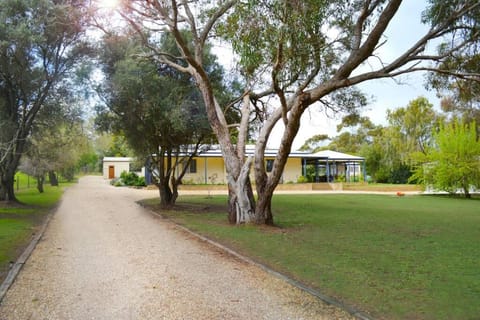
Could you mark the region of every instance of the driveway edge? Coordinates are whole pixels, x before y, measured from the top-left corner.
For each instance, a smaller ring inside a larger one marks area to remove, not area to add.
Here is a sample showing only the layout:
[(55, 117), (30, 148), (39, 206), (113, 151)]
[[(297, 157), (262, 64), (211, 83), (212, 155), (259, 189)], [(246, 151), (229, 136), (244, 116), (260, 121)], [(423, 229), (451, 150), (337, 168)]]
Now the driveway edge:
[(46, 229), (56, 209), (56, 206), (52, 212), (48, 214), (39, 231), (35, 235), (23, 252), (10, 269), (5, 279), (0, 286), (0, 304), (11, 286), (14, 282), (17, 276), (35, 248), (36, 246), (43, 236)]
[(338, 300), (323, 294), (318, 291), (303, 284), (283, 274), (272, 269), (265, 265), (251, 259), (221, 244), (195, 232), (158, 213), (137, 202), (138, 205), (145, 209), (153, 215), (172, 223), (179, 229), (198, 239), (203, 241), (237, 258), (247, 263), (258, 267), (270, 274), (309, 294), (319, 299), (325, 303), (339, 308), (360, 320), (375, 320), (365, 313), (353, 307), (344, 304), (339, 301)]

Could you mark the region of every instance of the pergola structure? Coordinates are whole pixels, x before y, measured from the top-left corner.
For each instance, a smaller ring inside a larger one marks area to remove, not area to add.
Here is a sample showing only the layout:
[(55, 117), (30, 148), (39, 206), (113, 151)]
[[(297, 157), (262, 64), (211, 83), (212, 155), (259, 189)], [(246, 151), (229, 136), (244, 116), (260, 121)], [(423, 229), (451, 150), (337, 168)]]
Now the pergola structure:
[(304, 176), (307, 176), (307, 165), (313, 165), (315, 169), (315, 182), (333, 182), (338, 181), (339, 176), (344, 176), (346, 182), (351, 182), (358, 181), (363, 175), (363, 181), (366, 181), (366, 173), (365, 158), (329, 150), (324, 150), (311, 154), (303, 155), (302, 160), (302, 171)]

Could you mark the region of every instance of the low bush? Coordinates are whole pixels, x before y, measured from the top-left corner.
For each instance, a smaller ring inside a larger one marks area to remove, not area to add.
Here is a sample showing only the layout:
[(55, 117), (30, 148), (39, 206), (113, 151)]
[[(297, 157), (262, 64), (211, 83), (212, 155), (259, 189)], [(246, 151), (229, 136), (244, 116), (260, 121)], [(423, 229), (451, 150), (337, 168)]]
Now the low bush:
[(304, 176), (302, 175), (298, 177), (297, 182), (298, 183), (307, 183), (308, 181), (308, 179)]
[(144, 177), (139, 177), (136, 173), (123, 171), (120, 176), (120, 180), (113, 182), (113, 185), (118, 186), (123, 186), (121, 185), (130, 186), (135, 186), (137, 187), (146, 186), (145, 179)]

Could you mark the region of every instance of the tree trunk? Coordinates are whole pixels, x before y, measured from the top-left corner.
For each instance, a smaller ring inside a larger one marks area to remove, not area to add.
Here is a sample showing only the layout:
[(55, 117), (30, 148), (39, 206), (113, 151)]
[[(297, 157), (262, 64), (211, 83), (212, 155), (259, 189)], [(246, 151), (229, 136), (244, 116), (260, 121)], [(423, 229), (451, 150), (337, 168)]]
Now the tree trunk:
[(220, 107), (213, 94), (213, 91), (209, 82), (206, 78), (204, 73), (193, 73), (203, 96), (210, 125), (218, 139), (223, 155), (229, 188), (228, 213), (228, 219), (231, 224), (238, 224), (249, 223), (255, 221), (255, 202), (249, 175), (252, 160), (248, 159), (244, 164), (244, 152), (239, 144), (236, 149), (230, 137), (230, 132), (225, 118)]
[(465, 198), (470, 199), (471, 197), (471, 195), (469, 191), (469, 186), (464, 187), (466, 186), (463, 187), (464, 190)]
[(171, 188), (172, 192), (171, 203), (171, 205), (175, 205), (176, 201), (178, 197), (178, 186), (181, 182), (181, 180), (177, 180), (172, 174), (171, 182), (172, 186)]
[(257, 222), (259, 224), (274, 225), (273, 214), (271, 207), (271, 203), (273, 196), (273, 192), (279, 183), (289, 155), (293, 141), (300, 127), (300, 122), (301, 116), (308, 106), (308, 95), (299, 95), (292, 101), (292, 105), (289, 109), (288, 118), (286, 122), (285, 127), (280, 146), (277, 153), (271, 173), (268, 176), (265, 170), (264, 157), (266, 145), (272, 129), (278, 120), (282, 117), (280, 108), (269, 120), (262, 129), (257, 142), (255, 153), (255, 178), (258, 200), (255, 210)]
[(238, 180), (235, 182), (233, 186), (229, 186), (228, 209), (228, 219), (231, 224), (243, 224), (255, 222), (257, 221), (255, 209), (255, 200), (251, 183), (249, 178), (248, 178), (242, 182)]
[(18, 201), (15, 195), (14, 188), (14, 174), (2, 174), (0, 178), (0, 201), (13, 202), (18, 202)]
[(44, 175), (38, 175), (37, 177), (36, 175), (37, 185), (37, 190), (40, 192), (38, 193), (43, 193), (44, 191), (44, 182), (45, 178)]
[(50, 184), (52, 186), (58, 186), (59, 184), (58, 179), (56, 173), (52, 170), (48, 172)]
[(161, 206), (166, 208), (170, 207), (175, 203), (173, 193), (169, 186), (164, 184), (158, 183), (160, 184), (156, 184), (159, 190), (160, 198), (160, 204)]
[(237, 200), (235, 192), (229, 186), (228, 199), (228, 220), (230, 224), (236, 224), (237, 222), (237, 216), (236, 207), (237, 209), (236, 202)]
[(252, 163), (252, 159), (250, 156), (243, 165), (237, 177), (233, 177), (231, 174), (227, 175), (229, 191), (228, 208), (228, 219), (231, 224), (242, 224), (254, 222), (256, 221), (255, 210), (255, 200), (249, 175)]
[(271, 203), (273, 195), (273, 191), (269, 193), (264, 193), (262, 197), (259, 197), (255, 210), (257, 219), (257, 224), (262, 224), (273, 225), (273, 216), (271, 208)]

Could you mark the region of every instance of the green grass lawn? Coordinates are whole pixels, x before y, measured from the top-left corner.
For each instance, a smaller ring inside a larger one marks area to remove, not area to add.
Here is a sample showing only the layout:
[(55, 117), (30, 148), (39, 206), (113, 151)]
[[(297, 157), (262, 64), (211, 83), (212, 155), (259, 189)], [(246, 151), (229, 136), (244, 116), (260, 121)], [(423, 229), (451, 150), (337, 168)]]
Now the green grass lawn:
[(22, 204), (18, 205), (7, 205), (0, 203), (0, 281), (2, 281), (8, 272), (10, 262), (16, 260), (23, 250), (28, 244), (43, 221), (45, 217), (59, 200), (63, 192), (63, 188), (68, 184), (61, 184), (60, 187), (52, 187), (46, 184), (44, 193), (39, 193), (36, 188), (36, 182), (31, 177), (29, 189), (26, 183), (27, 179), (25, 175), (19, 175), (24, 183), (21, 182), (19, 190), (15, 192), (17, 197)]
[(225, 197), (180, 197), (178, 204), (184, 211), (166, 211), (162, 212), (185, 226), (234, 248), (239, 251), (322, 292), (381, 319), (478, 319), (480, 312), (480, 199), (468, 200), (456, 198), (425, 196), (410, 196), (402, 197), (378, 195), (278, 195), (274, 197), (273, 206), (277, 227), (229, 226), (226, 222)]

